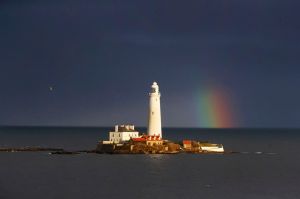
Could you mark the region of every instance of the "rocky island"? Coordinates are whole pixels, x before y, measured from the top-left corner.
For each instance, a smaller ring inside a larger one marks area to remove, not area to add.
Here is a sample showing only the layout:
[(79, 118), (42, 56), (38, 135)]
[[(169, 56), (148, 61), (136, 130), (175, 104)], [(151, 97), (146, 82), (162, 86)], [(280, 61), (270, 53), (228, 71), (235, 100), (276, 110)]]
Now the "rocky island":
[(204, 141), (188, 140), (184, 140), (177, 142), (172, 141), (160, 138), (160, 136), (143, 134), (139, 137), (139, 132), (134, 129), (134, 125), (115, 125), (115, 132), (109, 132), (109, 140), (99, 141), (95, 150), (97, 153), (120, 154), (166, 154), (189, 153), (224, 153), (224, 147), (220, 144), (215, 144)]
[(169, 141), (165, 141), (161, 144), (147, 145), (147, 142), (136, 142), (132, 140), (131, 141), (121, 144), (107, 143), (99, 142), (95, 151), (97, 153), (120, 154), (167, 154), (190, 153), (196, 153), (194, 154), (201, 153), (224, 153), (223, 145), (219, 144), (215, 144), (206, 142), (202, 143), (198, 141), (190, 140), (184, 140), (180, 143), (176, 143)]

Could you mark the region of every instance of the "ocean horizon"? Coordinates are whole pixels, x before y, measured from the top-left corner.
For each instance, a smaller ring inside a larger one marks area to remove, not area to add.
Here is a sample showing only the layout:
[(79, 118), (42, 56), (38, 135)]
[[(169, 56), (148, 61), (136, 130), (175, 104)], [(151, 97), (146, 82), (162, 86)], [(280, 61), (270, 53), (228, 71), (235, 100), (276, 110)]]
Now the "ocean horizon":
[[(300, 129), (206, 129), (184, 128), (163, 128), (163, 138), (173, 140), (191, 139), (200, 140), (206, 140), (224, 145), (225, 150), (231, 150), (241, 152), (237, 154), (220, 155), (215, 154), (143, 155), (119, 155), (97, 154), (61, 155), (50, 155), (46, 152), (21, 152), (11, 153), (1, 152), (0, 189), (0, 198), (6, 199), (19, 198), (72, 198), (76, 199), (83, 198), (197, 198), (204, 195), (208, 198), (274, 198), (300, 198), (300, 192), (297, 185), (300, 178), (300, 163), (298, 145), (300, 138)], [(0, 147), (16, 147), (31, 146), (56, 147), (71, 150), (94, 149), (99, 140), (108, 139), (108, 131), (114, 127), (15, 127), (0, 127)], [(146, 128), (135, 128), (141, 132), (145, 132)]]

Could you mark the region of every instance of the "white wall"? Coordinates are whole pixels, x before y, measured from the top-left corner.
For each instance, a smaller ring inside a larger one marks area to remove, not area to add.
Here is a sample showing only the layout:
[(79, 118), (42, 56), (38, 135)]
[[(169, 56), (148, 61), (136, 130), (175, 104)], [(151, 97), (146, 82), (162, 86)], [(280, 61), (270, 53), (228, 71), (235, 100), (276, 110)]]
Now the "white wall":
[(201, 148), (203, 151), (216, 152), (224, 152), (224, 148), (223, 147), (213, 146), (201, 146)]
[(134, 138), (138, 137), (139, 135), (140, 134), (136, 131), (132, 132), (109, 132), (109, 141), (113, 141), (114, 143), (118, 143), (126, 141), (129, 141), (131, 137)]

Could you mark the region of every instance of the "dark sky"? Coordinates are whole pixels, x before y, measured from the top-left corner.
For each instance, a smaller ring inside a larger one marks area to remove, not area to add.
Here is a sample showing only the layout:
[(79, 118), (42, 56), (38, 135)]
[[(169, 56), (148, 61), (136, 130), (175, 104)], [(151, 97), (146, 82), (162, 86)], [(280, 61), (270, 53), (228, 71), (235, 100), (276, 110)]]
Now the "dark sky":
[[(229, 127), (300, 127), (300, 94), (299, 90), (300, 80), (300, 22), (299, 1), (295, 0), (198, 0), (190, 1), (162, 0), (136, 1), (112, 0), (103, 1), (69, 0), (39, 0), (33, 1), (1, 0), (0, 8), (0, 125), (35, 125), (110, 126), (116, 123), (133, 123), (140, 126), (146, 126), (147, 122), (148, 95), (149, 87), (155, 79), (161, 87), (162, 101), (163, 126), (202, 127), (222, 127), (214, 124), (204, 124), (199, 116), (207, 114), (203, 108), (209, 104), (201, 104), (205, 93), (223, 93), (219, 99), (221, 102), (226, 96), (227, 120), (231, 121)], [(48, 86), (53, 86), (52, 92)], [(217, 109), (214, 114), (219, 114)]]

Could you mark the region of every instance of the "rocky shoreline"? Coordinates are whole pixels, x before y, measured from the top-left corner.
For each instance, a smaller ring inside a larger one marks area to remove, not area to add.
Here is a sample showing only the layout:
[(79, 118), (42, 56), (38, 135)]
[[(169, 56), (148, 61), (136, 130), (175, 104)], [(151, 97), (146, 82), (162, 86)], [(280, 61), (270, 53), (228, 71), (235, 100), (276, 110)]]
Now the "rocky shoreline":
[[(104, 144), (101, 140), (97, 145), (95, 149), (89, 150), (81, 150), (69, 151), (62, 148), (56, 148), (35, 146), (29, 147), (31, 146), (21, 147), (0, 147), (0, 152), (47, 152), (52, 155), (77, 155), (83, 153), (108, 154), (178, 154), (182, 153), (195, 154), (222, 154), (237, 153), (239, 152), (229, 151), (216, 152), (210, 151), (202, 150), (200, 142), (192, 141), (191, 142), (190, 146), (186, 146), (183, 142), (176, 142), (167, 141), (160, 145), (148, 145), (144, 143), (128, 142), (121, 144)], [(204, 146), (208, 144), (205, 142)]]
[(32, 146), (34, 147), (27, 146), (25, 147), (0, 147), (0, 152), (34, 152), (49, 151), (53, 151), (57, 152), (64, 151), (64, 149), (60, 148), (54, 148), (42, 147), (38, 147)]

